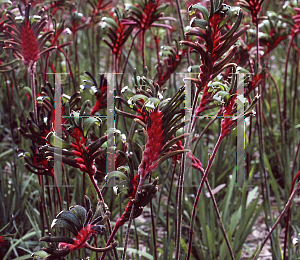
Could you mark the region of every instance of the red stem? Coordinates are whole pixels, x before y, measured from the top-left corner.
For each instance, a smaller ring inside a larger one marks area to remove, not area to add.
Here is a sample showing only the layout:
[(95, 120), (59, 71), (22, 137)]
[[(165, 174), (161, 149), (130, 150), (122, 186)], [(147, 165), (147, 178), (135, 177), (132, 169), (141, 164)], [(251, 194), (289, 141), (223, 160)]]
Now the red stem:
[[(271, 229), (263, 241), (259, 249), (256, 253), (253, 259), (254, 260), (256, 260), (259, 255), (259, 254), (267, 241), (270, 237), (273, 232), (283, 217), (284, 215), (288, 210), (289, 209), (293, 199), (297, 192), (300, 187), (300, 183), (299, 181), (296, 187), (289, 198), (289, 199), (284, 209)], [(298, 171), (297, 176), (299, 173)]]
[[(98, 196), (98, 200), (102, 201), (102, 202), (104, 213), (106, 212), (104, 200), (100, 190), (97, 184), (93, 175), (89, 174), (88, 175), (95, 189)], [(111, 234), (110, 237), (114, 238), (115, 233), (112, 232), (114, 232), (117, 225), (117, 222), (114, 229), (114, 231), (112, 231), (110, 220), (111, 219), (107, 218), (107, 222), (109, 233)], [(116, 251), (115, 247), (113, 250), (113, 251), (115, 255), (117, 254)], [(108, 245), (111, 243), (108, 241), (107, 245)], [(106, 252), (102, 253), (105, 254), (105, 253)]]
[(143, 67), (144, 70), (145, 66), (145, 52), (144, 48), (145, 44), (145, 32), (146, 31), (142, 30), (142, 55)]
[(35, 69), (35, 63), (31, 64), (30, 63), (28, 71), (30, 75), (30, 79), (32, 94), (33, 103), (34, 117), (35, 122), (38, 124), (37, 108), (36, 99), (35, 81), (34, 79)]
[[(287, 217), (285, 229), (284, 248), (283, 252), (284, 258), (284, 260), (286, 260), (286, 255), (287, 243), (287, 239), (289, 231), (288, 228), (289, 230), (289, 224), (291, 211), (289, 207), (288, 209), (287, 213)], [(296, 182), (296, 181), (300, 175), (300, 171), (298, 171), (298, 172), (293, 180), (290, 190), (290, 197), (292, 193), (293, 192), (293, 188)]]
[(186, 259), (187, 260), (189, 260), (191, 256), (192, 243), (193, 239), (194, 225), (195, 218), (196, 216), (196, 212), (198, 204), (200, 197), (204, 184), (205, 181), (211, 168), (213, 162), (217, 152), (221, 144), (221, 143), (225, 136), (224, 135), (220, 135), (217, 142), (215, 146), (211, 157), (205, 171), (199, 186), (195, 200), (193, 207), (191, 218), (190, 227), (189, 239), (188, 252)]

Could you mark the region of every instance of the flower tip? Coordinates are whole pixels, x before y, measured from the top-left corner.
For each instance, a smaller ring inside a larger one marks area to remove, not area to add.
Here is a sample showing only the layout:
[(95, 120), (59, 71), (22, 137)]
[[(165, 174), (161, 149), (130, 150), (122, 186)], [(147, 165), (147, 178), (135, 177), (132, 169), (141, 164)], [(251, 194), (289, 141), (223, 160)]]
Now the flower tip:
[(292, 242), (294, 246), (298, 245), (298, 238), (293, 238)]
[(260, 97), (259, 93), (258, 95), (257, 93), (256, 96), (255, 95), (254, 100), (258, 100)]

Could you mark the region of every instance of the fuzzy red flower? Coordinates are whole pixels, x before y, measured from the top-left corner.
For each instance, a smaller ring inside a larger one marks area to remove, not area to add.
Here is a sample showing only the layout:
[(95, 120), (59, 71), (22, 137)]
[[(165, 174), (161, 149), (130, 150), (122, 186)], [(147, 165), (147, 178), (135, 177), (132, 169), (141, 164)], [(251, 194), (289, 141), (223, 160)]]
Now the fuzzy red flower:
[(121, 19), (122, 23), (125, 25), (132, 25), (138, 28), (144, 32), (150, 28), (151, 27), (160, 27), (170, 29), (172, 29), (172, 27), (166, 24), (162, 24), (156, 23), (156, 21), (161, 20), (163, 20), (163, 10), (168, 7), (168, 4), (163, 5), (159, 5), (159, 0), (143, 0), (145, 1), (141, 1), (134, 6), (130, 6), (129, 9), (129, 14), (127, 19)]
[[(47, 40), (49, 40), (52, 34), (53, 34), (53, 30), (46, 32), (40, 37), (40, 33), (43, 29), (47, 23), (47, 18), (45, 17), (41, 19), (40, 15), (42, 12), (37, 16), (30, 17), (29, 15), (31, 4), (28, 4), (25, 9), (25, 16), (21, 9), (20, 5), (18, 5), (21, 16), (15, 17), (16, 16), (7, 10), (7, 16), (13, 25), (5, 24), (6, 29), (5, 33), (8, 38), (13, 38), (5, 41), (5, 49), (12, 49), (15, 55), (19, 58), (23, 60), (24, 65), (32, 65), (39, 60), (40, 56), (44, 53), (52, 49), (57, 48), (53, 46), (47, 49), (43, 50), (43, 47)], [(34, 20), (41, 20), (38, 22)]]
[(262, 3), (263, 5), (264, 0), (240, 0), (238, 3), (242, 6), (249, 10), (251, 14), (252, 22), (255, 25), (257, 25), (259, 21), (258, 16), (261, 11)]
[(292, 33), (296, 35), (297, 34), (300, 32), (300, 8), (296, 8), (295, 6), (294, 10), (298, 13), (294, 16), (293, 15), (294, 25), (292, 31)]
[[(217, 5), (212, 5), (210, 14), (206, 8), (202, 7), (200, 12), (196, 13), (197, 14), (201, 13), (204, 19), (198, 19), (195, 17), (191, 20), (190, 25), (193, 28), (185, 34), (191, 36), (196, 36), (197, 38), (201, 38), (201, 41), (194, 42), (188, 41), (181, 41), (181, 43), (192, 48), (194, 50), (200, 54), (201, 63), (199, 79), (191, 79), (192, 83), (196, 83), (198, 88), (202, 90), (208, 82), (215, 78), (222, 70), (224, 70), (237, 51), (238, 47), (233, 45), (238, 39), (249, 27), (247, 25), (238, 30), (240, 24), (243, 16), (242, 10), (239, 10), (236, 21), (225, 34), (222, 34), (221, 29), (228, 23), (230, 6), (221, 3), (224, 1), (220, 1)], [(188, 9), (192, 15), (195, 11), (199, 11), (199, 5), (193, 5)], [(227, 54), (223, 59), (223, 55), (227, 52)], [(204, 39), (205, 45), (201, 44)]]

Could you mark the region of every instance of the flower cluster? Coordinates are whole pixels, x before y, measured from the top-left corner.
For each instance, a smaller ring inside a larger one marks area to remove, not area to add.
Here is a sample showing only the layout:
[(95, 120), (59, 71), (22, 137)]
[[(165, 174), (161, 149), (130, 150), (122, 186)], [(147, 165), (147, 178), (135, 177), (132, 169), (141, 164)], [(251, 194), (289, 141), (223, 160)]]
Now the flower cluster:
[(108, 37), (110, 41), (108, 41), (108, 39), (104, 38), (103, 39), (104, 42), (108, 45), (112, 52), (116, 57), (119, 57), (121, 53), (123, 45), (124, 45), (128, 38), (131, 34), (133, 29), (133, 26), (123, 24), (121, 21), (122, 18), (124, 18), (124, 14), (122, 14), (119, 8), (115, 8), (116, 18), (106, 17), (102, 19), (103, 23), (102, 27), (108, 29), (107, 35)]
[(151, 27), (160, 27), (170, 29), (172, 29), (172, 27), (166, 24), (155, 23), (158, 21), (161, 21), (169, 18), (163, 17), (163, 10), (167, 8), (168, 4), (159, 5), (159, 0), (145, 0), (143, 1), (138, 1), (136, 5), (131, 5), (129, 8), (129, 13), (126, 19), (121, 20), (124, 25), (132, 25), (138, 28), (144, 32), (150, 28)]
[(82, 248), (86, 248), (92, 251), (97, 252), (101, 252), (108, 251), (117, 246), (117, 242), (112, 243), (110, 246), (103, 248), (96, 248), (92, 246), (87, 242), (90, 237), (94, 234), (101, 235), (105, 229), (103, 225), (109, 217), (110, 213), (108, 212), (103, 216), (95, 216), (92, 220), (93, 214), (91, 208), (90, 199), (85, 195), (85, 200), (86, 206), (85, 208), (79, 205), (75, 205), (69, 209), (71, 211), (61, 211), (56, 217), (53, 221), (51, 227), (53, 229), (64, 229), (70, 231), (75, 237), (74, 239), (68, 236), (53, 236), (43, 237), (39, 240), (41, 241), (53, 243), (54, 242), (60, 242), (58, 246), (58, 250), (52, 247), (48, 248), (44, 248), (42, 249), (50, 255), (45, 258), (45, 260), (60, 259), (68, 254), (73, 251)]
[(259, 19), (258, 16), (261, 11), (262, 3), (263, 5), (264, 0), (240, 0), (238, 3), (242, 6), (249, 10), (251, 14), (252, 23), (255, 25), (257, 25), (259, 23)]
[(44, 53), (56, 48), (55, 46), (42, 50), (45, 44), (51, 37), (53, 33), (53, 29), (46, 32), (40, 37), (40, 33), (48, 22), (47, 17), (41, 18), (42, 12), (39, 12), (37, 16), (30, 17), (29, 15), (31, 4), (28, 4), (25, 9), (25, 15), (22, 10), (19, 4), (18, 6), (21, 16), (16, 16), (8, 10), (7, 12), (7, 16), (11, 24), (5, 24), (6, 29), (5, 33), (10, 40), (5, 40), (5, 49), (12, 49), (15, 55), (19, 58), (23, 60), (24, 65), (32, 65), (39, 60), (40, 56)]
[[(182, 58), (185, 53), (185, 50), (180, 50), (178, 44), (177, 40), (175, 46), (162, 46), (161, 56), (162, 55), (164, 56), (163, 60), (164, 64), (164, 69), (163, 73), (159, 71), (158, 72), (158, 78), (156, 82), (156, 84), (157, 84), (161, 87), (165, 84), (170, 77), (176, 70), (180, 64)], [(160, 65), (158, 65), (159, 69)]]
[[(226, 33), (222, 34), (221, 29), (227, 25), (232, 13), (231, 7), (222, 3), (224, 1), (218, 1), (218, 4), (214, 4), (213, 0), (210, 13), (208, 11), (205, 7), (199, 4), (195, 4), (189, 8), (190, 14), (193, 14), (198, 11), (202, 15), (203, 19), (199, 19), (195, 17), (191, 20), (190, 25), (193, 28), (185, 34), (187, 35), (199, 37), (205, 41), (204, 46), (199, 43), (201, 42), (181, 41), (181, 43), (192, 48), (195, 51), (199, 53), (202, 64), (200, 67), (200, 72), (199, 79), (191, 79), (193, 83), (196, 83), (198, 88), (202, 90), (208, 82), (215, 78), (218, 74), (228, 66), (228, 64), (233, 57), (237, 50), (237, 46), (232, 47), (238, 39), (250, 26), (244, 26), (238, 31), (237, 31), (243, 17), (243, 13), (241, 9), (238, 12), (238, 16), (236, 21)], [(223, 59), (223, 55), (228, 51), (227, 55)]]
[(88, 72), (84, 72), (92, 79), (92, 85), (85, 84), (80, 86), (80, 87), (84, 89), (87, 88), (92, 88), (93, 91), (97, 99), (96, 102), (91, 111), (91, 114), (92, 116), (101, 109), (103, 109), (107, 107), (107, 78), (102, 74), (101, 73), (100, 78), (99, 85), (96, 80), (92, 74)]
[(300, 8), (295, 7), (294, 10), (295, 10), (297, 14), (294, 16), (293, 17), (294, 21), (293, 32), (294, 34), (298, 34), (300, 31)]

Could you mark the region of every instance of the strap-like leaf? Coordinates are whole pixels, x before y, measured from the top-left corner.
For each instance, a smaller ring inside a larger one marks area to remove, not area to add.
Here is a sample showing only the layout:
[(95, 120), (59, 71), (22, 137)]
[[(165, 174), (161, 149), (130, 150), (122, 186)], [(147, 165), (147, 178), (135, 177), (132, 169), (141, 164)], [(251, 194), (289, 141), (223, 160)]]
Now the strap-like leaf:
[(74, 240), (72, 238), (65, 236), (50, 236), (52, 237), (48, 236), (50, 237), (43, 237), (39, 240), (41, 241), (48, 242), (64, 242), (70, 244), (74, 244)]
[(186, 134), (183, 134), (179, 136), (174, 138), (170, 141), (165, 144), (161, 150), (161, 154), (165, 153), (170, 147), (178, 142), (178, 141), (183, 140), (189, 135), (191, 134), (188, 133), (184, 133)]

